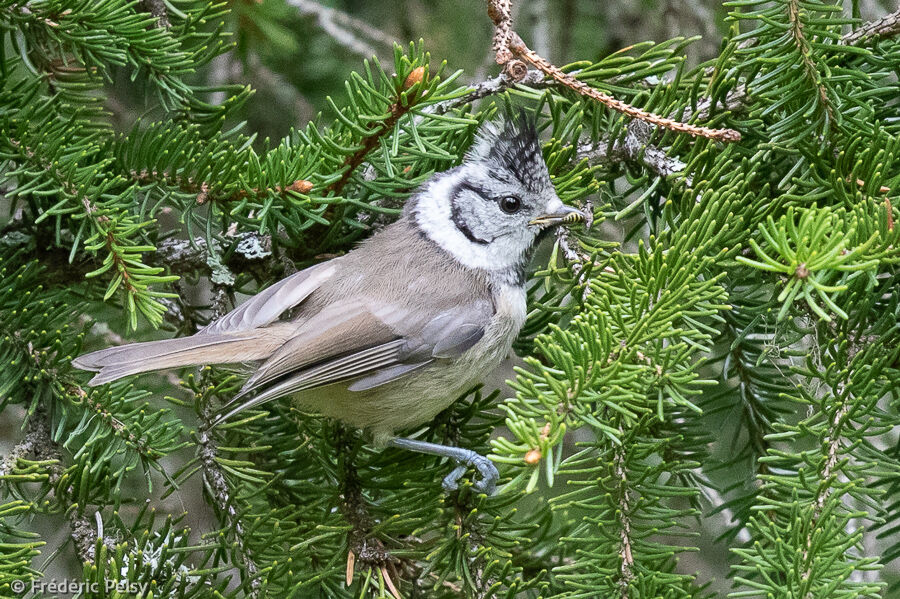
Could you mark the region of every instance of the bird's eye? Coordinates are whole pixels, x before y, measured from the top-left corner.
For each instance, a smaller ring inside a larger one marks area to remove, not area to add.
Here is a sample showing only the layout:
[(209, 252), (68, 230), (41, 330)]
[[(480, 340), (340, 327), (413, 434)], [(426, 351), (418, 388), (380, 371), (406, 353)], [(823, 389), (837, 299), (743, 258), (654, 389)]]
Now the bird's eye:
[(499, 205), (501, 209), (508, 214), (512, 214), (518, 212), (521, 208), (521, 201), (518, 197), (514, 196), (505, 196), (499, 199)]

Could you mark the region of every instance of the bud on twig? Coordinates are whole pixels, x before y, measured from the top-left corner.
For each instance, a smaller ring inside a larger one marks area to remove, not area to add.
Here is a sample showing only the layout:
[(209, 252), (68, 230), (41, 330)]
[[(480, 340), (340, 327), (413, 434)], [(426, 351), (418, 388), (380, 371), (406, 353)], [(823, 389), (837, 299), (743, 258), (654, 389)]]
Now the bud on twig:
[(541, 462), (542, 456), (542, 452), (538, 449), (532, 449), (525, 454), (524, 459), (525, 463), (529, 465), (535, 465)]
[(423, 81), (424, 77), (425, 70), (423, 66), (419, 66), (410, 72), (406, 78), (401, 89), (406, 90), (410, 89), (414, 85)]
[(504, 69), (505, 73), (514, 81), (518, 82), (526, 77), (528, 70), (528, 66), (523, 61), (516, 59), (512, 59), (505, 64)]
[(313, 184), (309, 181), (300, 179), (294, 181), (291, 185), (287, 187), (287, 191), (292, 191), (304, 194), (309, 192), (313, 188)]

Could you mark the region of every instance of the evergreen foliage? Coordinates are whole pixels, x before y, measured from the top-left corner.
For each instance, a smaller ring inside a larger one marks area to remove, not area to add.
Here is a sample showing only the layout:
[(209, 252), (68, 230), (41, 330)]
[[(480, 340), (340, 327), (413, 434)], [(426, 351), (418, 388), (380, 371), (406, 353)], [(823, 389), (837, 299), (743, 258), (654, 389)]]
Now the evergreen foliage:
[[(299, 44), (277, 22), (292, 3), (213, 3), (194, 0), (0, 1), (0, 204), (7, 211), (0, 239), (0, 410), (12, 433), (0, 466), (0, 596), (19, 595), (73, 554), (80, 566), (68, 575), (86, 582), (129, 582), (155, 597), (707, 597), (716, 594), (705, 576), (685, 569), (682, 557), (697, 550), (700, 523), (724, 521), (716, 532), (728, 554), (732, 597), (890, 597), (891, 562), (900, 555), (900, 454), (896, 441), (900, 388), (900, 230), (897, 226), (900, 47), (888, 20), (861, 36), (847, 34), (862, 25), (856, 1), (836, 6), (816, 0), (737, 0), (729, 3), (718, 56), (691, 67), (684, 57), (699, 39), (644, 42), (562, 67), (577, 80), (650, 113), (698, 125), (736, 129), (742, 141), (729, 144), (650, 126), (531, 71), (518, 85), (506, 75), (470, 85), (420, 42), (394, 48), (392, 64), (373, 56), (347, 75), (343, 95), (323, 101), (321, 114), (272, 143), (240, 121), (254, 90), (207, 79), (209, 66), (231, 49), (232, 8), (273, 44)], [(536, 112), (547, 162), (559, 197), (592, 213), (592, 226), (560, 233), (532, 265), (528, 321), (514, 347), (521, 359), (509, 389), (474, 389), (429, 425), (421, 438), (489, 452), (503, 475), (498, 495), (477, 495), (468, 481), (449, 495), (440, 486), (449, 464), (428, 456), (369, 447), (363, 434), (279, 401), (209, 431), (210, 414), (242, 384), (240, 372), (212, 367), (130, 378), (93, 389), (69, 361), (83, 351), (119, 342), (192, 333), (237, 300), (296, 270), (343, 251), (397, 215), (420, 182), (460, 161), (478, 126), (515, 104)], [(140, 99), (141, 117), (122, 123), (111, 108), (122, 93)], [(61, 548), (44, 544), (52, 526), (65, 526), (72, 542)], [(194, 490), (203, 496), (185, 515), (171, 503)]]

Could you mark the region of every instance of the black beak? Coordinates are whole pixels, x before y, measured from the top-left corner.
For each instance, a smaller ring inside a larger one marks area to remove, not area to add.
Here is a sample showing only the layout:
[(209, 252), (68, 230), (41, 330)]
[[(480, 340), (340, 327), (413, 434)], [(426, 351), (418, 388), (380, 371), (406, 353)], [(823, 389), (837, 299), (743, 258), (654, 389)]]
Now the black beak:
[(538, 226), (544, 228), (559, 225), (569, 225), (585, 221), (585, 216), (583, 212), (575, 208), (564, 206), (562, 209), (556, 212), (541, 215), (529, 222), (529, 225)]

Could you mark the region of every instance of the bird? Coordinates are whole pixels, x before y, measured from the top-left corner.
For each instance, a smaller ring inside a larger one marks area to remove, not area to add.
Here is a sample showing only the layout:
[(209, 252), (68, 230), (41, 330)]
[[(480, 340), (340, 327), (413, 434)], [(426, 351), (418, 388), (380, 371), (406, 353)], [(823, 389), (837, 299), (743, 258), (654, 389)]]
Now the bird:
[(459, 165), (431, 176), (408, 199), (399, 218), (342, 255), (309, 267), (271, 285), (191, 336), (117, 346), (81, 355), (71, 362), (77, 368), (97, 373), (88, 384), (97, 386), (134, 374), (177, 367), (239, 363), (256, 367), (239, 392), (222, 407), (213, 426), (247, 409), (289, 395), (299, 405), (367, 432), (375, 447), (397, 447), (451, 459), (457, 464), (443, 480), (444, 489), (454, 490), (470, 465), (478, 471), (472, 487), (487, 494), (493, 493), (500, 475), (491, 460), (473, 450), (398, 436), (400, 432), (425, 424), (478, 384), (508, 356), (526, 318), (526, 270), (536, 246), (554, 227), (585, 221), (583, 212), (560, 201), (543, 158), (534, 118), (524, 113), (483, 122)]

